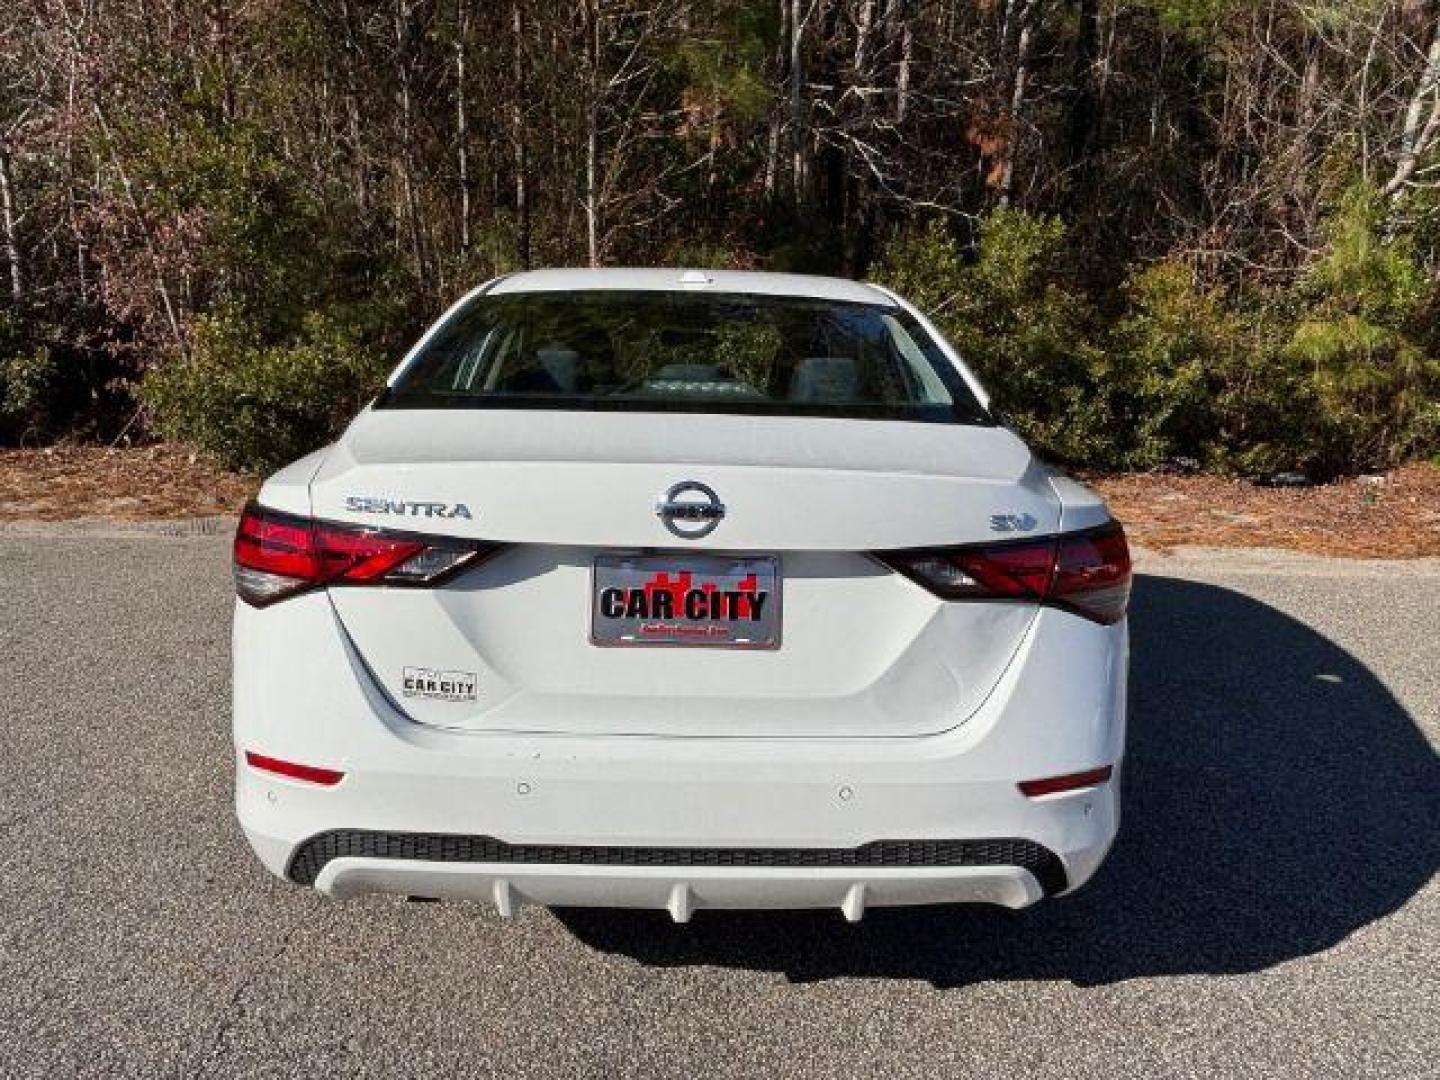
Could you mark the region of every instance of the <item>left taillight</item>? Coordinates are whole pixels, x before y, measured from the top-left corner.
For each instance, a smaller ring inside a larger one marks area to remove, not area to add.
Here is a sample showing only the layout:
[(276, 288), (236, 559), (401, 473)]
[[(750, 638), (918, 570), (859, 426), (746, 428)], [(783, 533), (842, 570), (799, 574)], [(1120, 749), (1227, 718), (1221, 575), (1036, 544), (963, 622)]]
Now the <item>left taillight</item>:
[(347, 585), (432, 586), (497, 551), (498, 545), (336, 524), (270, 510), (252, 502), (243, 511), (233, 545), (233, 575), (239, 597), (258, 608), (314, 588)]
[(937, 595), (948, 600), (1021, 600), (1063, 608), (1102, 624), (1114, 624), (1126, 615), (1133, 571), (1123, 527), (1113, 522), (1087, 531), (991, 545), (877, 553), (877, 557)]

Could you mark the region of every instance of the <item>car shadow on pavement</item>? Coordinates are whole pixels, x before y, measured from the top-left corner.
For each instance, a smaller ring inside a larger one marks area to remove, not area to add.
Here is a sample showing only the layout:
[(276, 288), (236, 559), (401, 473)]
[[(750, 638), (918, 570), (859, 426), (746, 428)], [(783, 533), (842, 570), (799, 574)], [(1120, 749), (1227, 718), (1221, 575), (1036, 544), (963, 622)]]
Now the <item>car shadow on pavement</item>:
[(587, 945), (658, 966), (711, 965), (781, 972), (795, 982), (850, 976), (926, 980), (941, 987), (994, 979), (1063, 980), (1090, 986), (1148, 975), (1247, 973), (1325, 949), (1399, 907), (1429, 880), (1440, 861), (1440, 761), (1405, 710), (1365, 665), (1302, 623), (1243, 594), (1208, 584), (1146, 576), (1138, 578), (1134, 604), (1130, 724), (1121, 834), (1105, 866), (1083, 890), (1024, 911), (959, 906), (874, 910), (852, 927), (836, 912), (740, 913), (698, 911), (689, 926), (675, 926), (664, 913), (574, 910), (556, 912), (568, 930)]

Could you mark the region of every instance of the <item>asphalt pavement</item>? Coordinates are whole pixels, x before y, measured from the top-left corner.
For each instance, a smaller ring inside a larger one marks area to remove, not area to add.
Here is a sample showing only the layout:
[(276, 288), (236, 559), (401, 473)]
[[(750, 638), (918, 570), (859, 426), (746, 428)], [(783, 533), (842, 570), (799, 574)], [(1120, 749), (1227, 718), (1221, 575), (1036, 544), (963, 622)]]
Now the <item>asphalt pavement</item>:
[(268, 877), (251, 857), (232, 819), (228, 697), (228, 539), (221, 528), (132, 529), (90, 525), (0, 529), (0, 1076), (950, 1076), (1440, 1076), (1440, 563), (1341, 562), (1259, 552), (1144, 557), (1135, 601), (1131, 733), (1121, 839), (1102, 873), (1083, 891), (1025, 912), (957, 908), (875, 911), (852, 927), (838, 913), (698, 914), (687, 928), (657, 914), (526, 910), (508, 923), (487, 907), (374, 898), (340, 904)]

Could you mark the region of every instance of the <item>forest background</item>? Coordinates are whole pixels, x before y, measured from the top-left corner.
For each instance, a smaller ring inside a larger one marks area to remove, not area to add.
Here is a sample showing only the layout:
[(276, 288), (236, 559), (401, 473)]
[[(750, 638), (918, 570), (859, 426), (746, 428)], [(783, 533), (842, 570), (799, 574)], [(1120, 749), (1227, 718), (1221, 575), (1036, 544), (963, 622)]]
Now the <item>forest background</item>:
[(1093, 468), (1202, 470), (1260, 477), (1293, 470), (1319, 480), (1440, 455), (1440, 5), (1430, 0), (742, 0), (11, 0), (0, 11), (0, 444), (167, 438), (192, 443), (240, 469), (270, 468), (322, 442), (375, 391), (407, 343), (460, 293), (494, 274), (539, 265), (669, 265), (790, 270), (864, 277), (894, 285), (931, 313), (992, 388), (1001, 412), (1052, 458)]

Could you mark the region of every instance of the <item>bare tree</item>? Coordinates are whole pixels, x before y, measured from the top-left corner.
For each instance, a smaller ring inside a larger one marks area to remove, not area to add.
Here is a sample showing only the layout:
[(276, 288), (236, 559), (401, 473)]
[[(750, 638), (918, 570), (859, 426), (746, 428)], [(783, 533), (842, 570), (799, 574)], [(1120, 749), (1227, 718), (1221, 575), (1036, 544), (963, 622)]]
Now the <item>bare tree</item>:
[[(1422, 161), (1440, 140), (1440, 16), (1436, 16), (1430, 35), (1430, 43), (1413, 91), (1404, 111), (1398, 151), (1393, 172), (1383, 188), (1384, 194), (1399, 201), (1411, 186)], [(1432, 187), (1440, 184), (1438, 180), (1430, 182)]]

